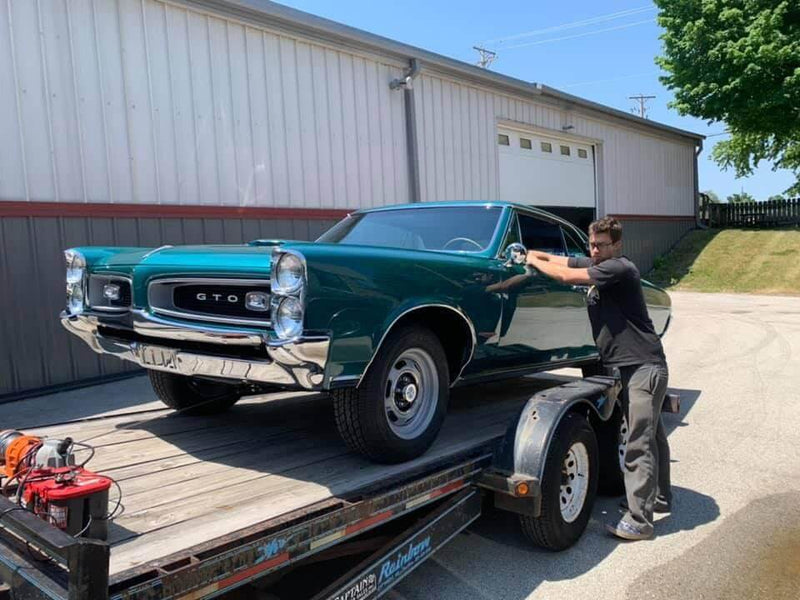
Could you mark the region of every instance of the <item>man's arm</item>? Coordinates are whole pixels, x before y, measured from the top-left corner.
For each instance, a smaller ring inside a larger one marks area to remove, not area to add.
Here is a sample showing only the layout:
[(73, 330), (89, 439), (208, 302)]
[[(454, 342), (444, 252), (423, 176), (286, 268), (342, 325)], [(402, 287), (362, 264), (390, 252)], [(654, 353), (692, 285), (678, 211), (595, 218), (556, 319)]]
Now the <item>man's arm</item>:
[(527, 252), (528, 264), (534, 264), (530, 262), (531, 258), (537, 259), (541, 261), (545, 261), (562, 266), (567, 266), (568, 264), (569, 257), (550, 254), (535, 250), (531, 250)]
[(527, 264), (531, 265), (541, 272), (555, 280), (568, 285), (592, 285), (595, 283), (589, 275), (587, 268), (571, 268), (564, 264), (557, 264), (549, 260), (544, 260), (530, 256), (529, 253)]

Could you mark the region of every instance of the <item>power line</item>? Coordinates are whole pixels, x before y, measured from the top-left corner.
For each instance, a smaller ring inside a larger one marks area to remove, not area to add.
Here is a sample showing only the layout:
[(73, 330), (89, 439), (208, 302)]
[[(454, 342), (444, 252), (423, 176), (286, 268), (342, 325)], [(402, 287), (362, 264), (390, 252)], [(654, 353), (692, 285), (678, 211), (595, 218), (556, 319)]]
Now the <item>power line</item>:
[(481, 43), (483, 45), (497, 44), (521, 38), (570, 29), (579, 28), (588, 25), (609, 21), (650, 11), (656, 10), (656, 7), (649, 5), (642, 7), (609, 13), (586, 19), (526, 32), (492, 40), (488, 40)]
[[(641, 94), (637, 96), (632, 96), (628, 98), (639, 102), (639, 107), (638, 111), (641, 118), (647, 118), (647, 113), (646, 104), (648, 100), (657, 98), (653, 95), (646, 96)], [(635, 108), (631, 109), (632, 113), (636, 114), (637, 110)]]
[(655, 19), (648, 19), (623, 25), (591, 31), (573, 35), (530, 42), (510, 46), (503, 48), (506, 50), (538, 45), (572, 39), (588, 36), (611, 31), (619, 30), (657, 21)]

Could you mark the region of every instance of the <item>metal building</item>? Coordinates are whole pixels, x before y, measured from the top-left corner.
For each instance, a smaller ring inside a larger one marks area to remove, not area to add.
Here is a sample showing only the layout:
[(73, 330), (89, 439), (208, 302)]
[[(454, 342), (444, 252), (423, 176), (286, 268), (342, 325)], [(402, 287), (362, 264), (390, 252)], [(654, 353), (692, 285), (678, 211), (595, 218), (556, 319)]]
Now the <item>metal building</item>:
[(64, 301), (62, 248), (87, 244), (155, 246), (165, 243), (236, 243), (260, 237), (313, 238), (351, 209), (412, 201), (505, 199), (547, 207), (581, 224), (596, 215), (614, 214), (624, 221), (626, 251), (644, 270), (696, 223), (697, 159), (703, 136), (655, 123), (533, 83), (527, 83), (262, 0), (10, 0), (0, 7), (0, 249), (0, 312), (0, 398), (128, 371), (121, 362), (99, 357), (61, 330), (57, 317)]

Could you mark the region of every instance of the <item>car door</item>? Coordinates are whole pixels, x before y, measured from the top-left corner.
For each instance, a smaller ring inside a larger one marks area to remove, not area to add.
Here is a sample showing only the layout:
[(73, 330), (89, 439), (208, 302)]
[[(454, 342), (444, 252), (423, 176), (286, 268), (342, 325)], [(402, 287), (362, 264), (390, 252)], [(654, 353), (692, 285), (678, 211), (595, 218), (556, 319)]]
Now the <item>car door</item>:
[[(580, 315), (575, 315), (575, 318), (582, 320), (582, 324), (578, 329), (583, 331), (582, 335), (578, 340), (576, 344), (576, 348), (582, 346), (586, 354), (592, 354), (596, 352), (596, 347), (592, 336), (591, 325), (588, 318), (588, 312), (586, 308), (587, 297), (591, 286), (587, 285), (574, 285), (569, 288), (580, 298), (580, 304), (584, 307)], [(567, 256), (583, 258), (589, 256), (588, 241), (574, 228), (570, 226), (562, 224), (561, 228), (564, 238)]]
[[(585, 343), (588, 327), (584, 292), (569, 285), (562, 284), (530, 268), (514, 267), (514, 272), (509, 278), (514, 284), (509, 286), (504, 300), (503, 326), (500, 333), (499, 350), (508, 354), (508, 360), (516, 366), (554, 362), (575, 358), (586, 353)], [(538, 250), (560, 256), (566, 255), (566, 246), (561, 227), (558, 222), (520, 211), (517, 215), (520, 239), (528, 250)]]

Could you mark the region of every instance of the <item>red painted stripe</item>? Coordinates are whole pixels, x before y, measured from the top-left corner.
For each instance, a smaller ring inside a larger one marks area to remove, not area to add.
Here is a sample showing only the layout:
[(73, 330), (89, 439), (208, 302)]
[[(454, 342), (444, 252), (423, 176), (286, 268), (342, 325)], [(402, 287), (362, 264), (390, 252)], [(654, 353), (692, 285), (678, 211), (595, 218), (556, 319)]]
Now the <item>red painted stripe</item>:
[(464, 480), (458, 480), (433, 491), (431, 494), (431, 498), (437, 497), (452, 491), (459, 489), (464, 486)]
[(218, 582), (218, 589), (222, 589), (229, 586), (251, 577), (259, 573), (285, 562), (289, 559), (289, 552), (279, 555), (272, 559), (256, 565), (233, 575)]
[(81, 203), (0, 201), (0, 217), (94, 217), (117, 218), (238, 218), (337, 220), (345, 217), (352, 210), (321, 208), (317, 209), (269, 207), (242, 207), (179, 205), (118, 204), (102, 203)]
[(695, 215), (689, 215), (680, 216), (670, 215), (657, 215), (635, 214), (613, 214), (615, 215), (608, 215), (622, 221), (662, 221), (666, 222), (675, 221), (695, 221)]
[(391, 510), (370, 517), (347, 527), (345, 531), (346, 536), (366, 528), (377, 523), (379, 523), (388, 519), (392, 516), (393, 512)]

